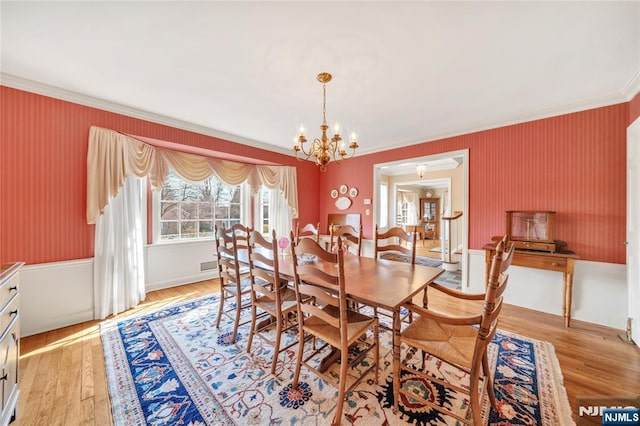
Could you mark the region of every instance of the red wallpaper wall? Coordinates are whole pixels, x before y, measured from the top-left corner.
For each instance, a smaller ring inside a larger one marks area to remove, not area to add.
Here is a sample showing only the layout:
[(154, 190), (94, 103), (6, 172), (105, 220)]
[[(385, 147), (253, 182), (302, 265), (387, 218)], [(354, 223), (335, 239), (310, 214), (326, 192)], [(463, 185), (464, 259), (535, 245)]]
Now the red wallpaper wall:
[(317, 221), (319, 207), (317, 194), (320, 176), (316, 166), (309, 162), (299, 162), (292, 157), (178, 129), (6, 87), (0, 85), (0, 262), (25, 261), (31, 264), (93, 257), (94, 227), (86, 224), (86, 159), (89, 128), (93, 125), (128, 133), (200, 147), (297, 167), (298, 171), (300, 218), (304, 223)]
[(625, 183), (626, 127), (640, 112), (640, 100), (637, 95), (632, 102), (425, 143), (354, 158), (340, 164), (330, 164), (326, 173), (321, 174), (312, 162), (299, 162), (292, 157), (129, 117), (0, 86), (0, 262), (20, 260), (37, 263), (93, 257), (94, 227), (86, 224), (86, 157), (89, 126), (95, 125), (123, 132), (246, 156), (298, 167), (300, 221), (304, 223), (322, 220), (335, 210), (329, 191), (342, 183), (358, 187), (360, 194), (348, 212), (362, 212), (365, 237), (372, 235), (372, 216), (365, 216), (364, 198), (373, 198), (373, 164), (468, 148), (470, 176), (469, 248), (479, 248), (493, 236), (504, 232), (504, 211), (511, 209), (540, 209), (557, 211), (557, 238), (569, 242), (569, 247), (586, 260), (625, 263)]
[(365, 216), (364, 198), (373, 198), (373, 164), (380, 163), (469, 148), (469, 248), (480, 249), (492, 236), (505, 233), (505, 210), (528, 210), (539, 209), (556, 211), (556, 238), (568, 242), (569, 248), (586, 260), (619, 263), (625, 263), (625, 229), (626, 129), (629, 118), (629, 107), (626, 103), (616, 105), (459, 136), (353, 158), (341, 164), (330, 164), (320, 183), (320, 218), (326, 221), (327, 213), (336, 212), (329, 194), (331, 189), (343, 183), (358, 187), (361, 194), (351, 208), (345, 212), (363, 214), (364, 235), (370, 238), (372, 234), (372, 215)]
[(639, 116), (640, 118), (640, 93), (638, 93), (629, 103), (629, 124), (633, 123)]

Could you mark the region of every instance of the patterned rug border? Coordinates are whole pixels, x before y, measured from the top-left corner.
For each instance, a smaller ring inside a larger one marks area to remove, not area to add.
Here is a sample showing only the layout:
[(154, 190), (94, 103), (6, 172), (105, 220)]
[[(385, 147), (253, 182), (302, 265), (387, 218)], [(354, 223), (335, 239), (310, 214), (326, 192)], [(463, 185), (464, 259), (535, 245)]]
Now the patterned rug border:
[[(100, 334), (102, 338), (109, 393), (111, 402), (114, 425), (122, 425), (140, 424), (140, 420), (146, 420), (137, 398), (124, 399), (129, 394), (137, 394), (135, 385), (130, 374), (126, 375), (125, 383), (120, 383), (118, 379), (123, 377), (117, 373), (123, 368), (129, 368), (129, 364), (123, 365), (118, 364), (115, 354), (125, 353), (126, 349), (117, 331), (120, 323), (129, 322), (133, 325), (137, 322), (147, 322), (160, 319), (167, 318), (193, 310), (207, 304), (210, 298), (217, 299), (217, 295), (207, 295), (192, 299), (176, 302), (147, 311), (134, 314), (115, 319), (106, 320), (100, 323)], [(562, 371), (553, 344), (547, 341), (534, 339), (504, 330), (497, 331), (507, 337), (512, 336), (517, 339), (539, 346), (544, 349), (542, 357), (536, 356), (536, 371), (548, 371), (553, 378), (547, 384), (550, 388), (541, 396), (554, 400), (552, 404), (540, 404), (541, 419), (558, 419), (565, 420), (567, 424), (575, 424), (572, 419), (572, 412), (564, 384)], [(236, 424), (214, 397), (210, 397), (220, 408), (221, 418), (216, 418), (216, 424)], [(489, 403), (485, 400), (483, 412), (488, 409)], [(555, 413), (547, 413), (550, 407), (555, 409)], [(116, 390), (116, 399), (112, 394), (112, 390)], [(281, 381), (281, 377), (276, 377), (275, 381)], [(386, 379), (381, 375), (381, 383)]]
[[(416, 256), (416, 264), (428, 266), (438, 268), (442, 267), (443, 262), (441, 259), (437, 259), (424, 256)], [(410, 263), (410, 258), (406, 255), (402, 253), (396, 252), (385, 252), (380, 254), (380, 258), (383, 259), (397, 261), (401, 261), (406, 263)]]

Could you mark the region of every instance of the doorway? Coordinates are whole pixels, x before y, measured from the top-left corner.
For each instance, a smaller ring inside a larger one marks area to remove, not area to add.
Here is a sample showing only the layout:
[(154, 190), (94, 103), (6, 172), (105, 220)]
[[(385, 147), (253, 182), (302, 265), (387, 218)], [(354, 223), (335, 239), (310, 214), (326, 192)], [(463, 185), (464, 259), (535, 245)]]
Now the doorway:
[(629, 319), (631, 323), (631, 338), (640, 347), (640, 223), (638, 219), (640, 215), (640, 196), (638, 196), (640, 189), (640, 118), (637, 118), (627, 130), (627, 248), (627, 274)]
[[(399, 225), (399, 221), (409, 220), (406, 211), (401, 210), (407, 206), (398, 201), (403, 190), (414, 194), (404, 196), (405, 204), (410, 200), (415, 200), (415, 213), (410, 211), (411, 218), (421, 224), (425, 221), (420, 217), (419, 198), (438, 200), (439, 215), (435, 234), (441, 241), (447, 226), (451, 224), (450, 236), (456, 255), (461, 281), (461, 290), (466, 291), (468, 285), (468, 150), (461, 150), (373, 165), (374, 167), (374, 197), (373, 220), (381, 229)], [(462, 217), (454, 222), (443, 221), (442, 216), (450, 215), (455, 211), (462, 211)]]

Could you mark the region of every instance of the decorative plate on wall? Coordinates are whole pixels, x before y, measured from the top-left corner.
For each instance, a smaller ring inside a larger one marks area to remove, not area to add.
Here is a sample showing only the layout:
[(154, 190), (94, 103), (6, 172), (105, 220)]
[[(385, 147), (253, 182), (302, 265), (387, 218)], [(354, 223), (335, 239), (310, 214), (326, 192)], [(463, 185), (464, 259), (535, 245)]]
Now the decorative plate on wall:
[(331, 197), (332, 198), (334, 199), (338, 197), (338, 190), (336, 189), (332, 189), (330, 193)]
[(342, 184), (339, 188), (340, 194), (346, 194), (348, 190), (348, 188), (346, 184)]
[(351, 187), (349, 191), (349, 196), (353, 198), (357, 197), (358, 195), (358, 189), (355, 187)]
[(335, 205), (338, 210), (345, 210), (349, 208), (351, 204), (351, 200), (347, 197), (340, 197), (336, 200)]

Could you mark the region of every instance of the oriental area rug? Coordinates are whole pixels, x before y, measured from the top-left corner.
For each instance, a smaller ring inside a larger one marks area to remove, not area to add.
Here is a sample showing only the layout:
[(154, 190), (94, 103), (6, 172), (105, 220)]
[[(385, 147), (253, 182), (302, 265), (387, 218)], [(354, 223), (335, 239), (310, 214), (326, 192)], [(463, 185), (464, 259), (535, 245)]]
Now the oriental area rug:
[[(270, 374), (272, 347), (258, 338), (254, 338), (251, 353), (247, 353), (248, 325), (240, 327), (236, 344), (229, 341), (232, 324), (223, 320), (220, 329), (215, 328), (218, 300), (215, 294), (125, 319), (102, 322), (101, 331), (114, 425), (266, 425), (270, 424), (329, 425), (334, 417), (337, 390), (302, 367), (300, 386), (295, 392), (290, 389), (295, 368), (297, 345), (281, 354), (275, 376)], [(574, 424), (553, 346), (549, 343), (499, 331), (490, 346), (490, 367), (494, 372), (498, 411), (491, 408), (486, 397), (483, 409), (484, 424), (559, 425)], [(380, 374), (378, 384), (372, 373), (348, 395), (341, 424), (374, 425), (456, 425), (456, 420), (402, 399), (400, 413), (393, 413), (391, 332), (380, 329)], [(403, 374), (402, 383), (449, 407), (464, 412), (469, 403), (460, 394)], [(459, 383), (465, 373), (429, 358), (426, 366), (432, 374)], [(366, 358), (360, 363), (364, 369), (372, 359)], [(292, 332), (286, 339), (297, 338)]]
[[(386, 260), (399, 261), (407, 263), (410, 263), (410, 258), (406, 255), (401, 253), (391, 252), (380, 253), (380, 258)], [(443, 262), (439, 259), (432, 258), (420, 256), (416, 256), (416, 264), (421, 265), (433, 267), (441, 267)]]

